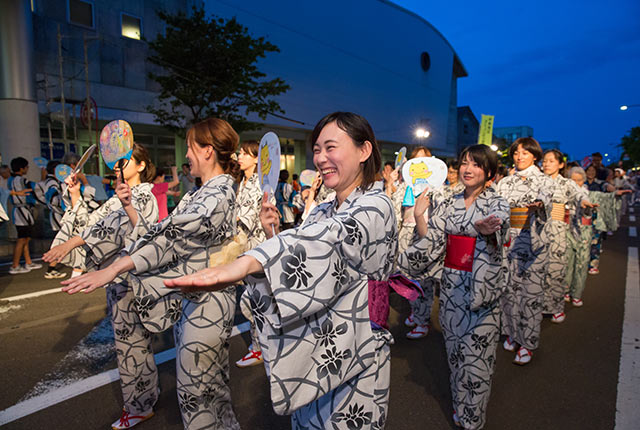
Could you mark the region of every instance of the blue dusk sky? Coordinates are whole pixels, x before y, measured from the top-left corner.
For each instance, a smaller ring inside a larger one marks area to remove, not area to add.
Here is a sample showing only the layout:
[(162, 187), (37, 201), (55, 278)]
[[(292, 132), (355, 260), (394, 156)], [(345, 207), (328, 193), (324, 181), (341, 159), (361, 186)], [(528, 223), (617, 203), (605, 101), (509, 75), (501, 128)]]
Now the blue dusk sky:
[(495, 115), (495, 127), (525, 125), (533, 127), (535, 138), (541, 141), (560, 141), (562, 150), (576, 160), (595, 151), (609, 153), (612, 163), (621, 150), (615, 147), (632, 126), (640, 126), (640, 106), (624, 111), (619, 110), (620, 105), (640, 104), (640, 0), (580, 0), (541, 0), (524, 2), (500, 0), (483, 2), (464, 0), (460, 1), (396, 0), (395, 3), (423, 17), (441, 32), (454, 48), (470, 75), (458, 80), (458, 106), (469, 105), (479, 119), (481, 114)]

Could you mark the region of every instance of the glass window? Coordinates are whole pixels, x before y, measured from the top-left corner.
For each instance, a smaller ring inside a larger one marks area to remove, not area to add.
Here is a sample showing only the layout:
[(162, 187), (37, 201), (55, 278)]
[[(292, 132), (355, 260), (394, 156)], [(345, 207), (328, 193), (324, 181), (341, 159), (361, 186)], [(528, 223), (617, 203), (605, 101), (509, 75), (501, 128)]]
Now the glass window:
[(68, 14), (69, 22), (91, 28), (94, 28), (93, 3), (85, 0), (68, 0)]
[(121, 32), (122, 36), (133, 39), (140, 40), (142, 31), (142, 24), (141, 19), (124, 13), (122, 13), (121, 18)]

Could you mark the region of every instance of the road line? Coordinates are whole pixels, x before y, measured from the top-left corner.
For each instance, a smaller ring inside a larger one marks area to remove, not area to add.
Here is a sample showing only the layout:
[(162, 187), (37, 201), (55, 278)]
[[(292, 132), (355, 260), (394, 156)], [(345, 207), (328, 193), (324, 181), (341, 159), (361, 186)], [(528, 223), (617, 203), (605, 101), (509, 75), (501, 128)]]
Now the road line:
[(634, 215), (630, 215), (629, 217), (629, 221), (632, 222), (636, 222), (636, 217)]
[(0, 336), (20, 330), (35, 327), (57, 321), (62, 320), (81, 315), (82, 314), (106, 309), (106, 305), (104, 304), (81, 309), (63, 314), (57, 315), (50, 317), (18, 324), (13, 325), (10, 327), (4, 328), (0, 328)]
[(631, 226), (630, 228), (629, 226), (629, 237), (637, 237), (637, 230), (635, 226)]
[[(110, 370), (81, 380), (39, 396), (34, 397), (19, 403), (4, 410), (0, 411), (0, 426), (4, 425), (57, 404), (119, 380), (119, 373), (117, 369)], [(158, 365), (169, 361), (175, 359), (175, 347), (155, 354), (154, 359)], [(231, 333), (231, 337), (249, 331), (250, 325), (249, 321), (244, 323), (234, 326)]]
[(640, 273), (637, 247), (628, 247), (628, 254), (624, 315), (622, 331), (620, 362), (617, 391), (615, 430), (629, 430), (636, 429), (640, 420), (640, 408), (638, 408), (638, 399), (640, 399)]
[(45, 290), (35, 292), (6, 298), (0, 298), (0, 301), (9, 301), (9, 302), (27, 299), (51, 294), (56, 293), (62, 292), (61, 289), (63, 287), (56, 287), (56, 288)]
[[(10, 261), (11, 262), (0, 263), (0, 267), (8, 266), (14, 264)], [(42, 260), (42, 258), (32, 258), (32, 262), (41, 262)], [(41, 269), (37, 269), (35, 270), (39, 270)]]

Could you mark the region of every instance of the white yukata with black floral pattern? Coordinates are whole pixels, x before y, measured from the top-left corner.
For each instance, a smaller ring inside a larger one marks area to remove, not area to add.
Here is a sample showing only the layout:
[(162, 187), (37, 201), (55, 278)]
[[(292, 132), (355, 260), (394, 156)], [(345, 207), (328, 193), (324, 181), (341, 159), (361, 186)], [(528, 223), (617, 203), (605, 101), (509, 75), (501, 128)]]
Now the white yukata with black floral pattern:
[[(237, 194), (237, 227), (239, 232), (244, 232), (248, 237), (247, 249), (252, 249), (266, 240), (266, 235), (260, 221), (259, 216), (262, 204), (263, 192), (260, 186), (258, 173), (254, 173), (249, 179), (240, 183)], [(240, 308), (243, 315), (251, 324), (250, 330), (252, 341), (252, 351), (260, 351), (260, 347), (255, 324), (251, 310), (251, 306), (249, 294), (245, 291), (241, 296), (240, 301)]]
[[(79, 236), (83, 231), (105, 217), (110, 213), (119, 209), (122, 207), (118, 198), (114, 195), (101, 206), (94, 200), (96, 190), (92, 186), (86, 185), (81, 185), (81, 196), (73, 207), (71, 204), (71, 198), (68, 191), (67, 185), (62, 183), (62, 198), (65, 211), (60, 223), (60, 229), (51, 244), (52, 248), (65, 242), (75, 236)], [(82, 247), (76, 247), (59, 262), (76, 269), (84, 270), (86, 260), (85, 249)]]
[[(228, 383), (229, 377), (229, 338), (233, 324), (236, 300), (235, 289), (231, 287), (218, 292), (184, 294), (177, 290), (164, 287), (164, 280), (191, 274), (208, 267), (210, 255), (221, 250), (223, 246), (232, 240), (235, 232), (235, 194), (231, 175), (223, 174), (210, 179), (199, 188), (188, 192), (169, 216), (154, 226), (127, 250), (136, 268), (128, 273), (126, 280), (135, 294), (133, 306), (145, 328), (151, 332), (161, 332), (173, 326), (176, 350), (177, 394), (184, 427), (188, 429), (240, 429), (233, 411)], [(147, 348), (152, 356), (150, 339)]]
[[(125, 411), (133, 415), (138, 415), (150, 410), (157, 401), (158, 389), (158, 376), (153, 353), (150, 349), (151, 333), (144, 328), (133, 305), (134, 297), (132, 289), (119, 278), (115, 282), (107, 287), (107, 299), (113, 326), (118, 368), (120, 376)], [(133, 186), (131, 203), (138, 216), (138, 220), (135, 226), (131, 224), (129, 217), (122, 207), (113, 211), (82, 232), (81, 236), (85, 242), (84, 249), (86, 257), (85, 267), (90, 270), (108, 266), (117, 258), (121, 250), (130, 246), (140, 237), (147, 233), (151, 226), (157, 223), (159, 214), (157, 202), (151, 191), (153, 186), (150, 182)], [(108, 207), (118, 206), (114, 204)]]
[[(543, 313), (556, 314), (564, 311), (565, 282), (567, 267), (567, 236), (570, 225), (566, 222), (554, 219), (550, 219), (545, 226), (546, 232), (545, 234), (549, 241), (548, 259), (546, 267), (546, 271), (543, 308)], [(554, 180), (556, 185), (552, 200), (554, 204), (570, 207), (580, 206), (582, 200), (589, 200), (586, 190), (579, 188), (573, 180), (558, 175)]]
[(539, 170), (535, 164), (500, 180), (496, 187), (497, 192), (508, 201), (511, 208), (523, 208), (537, 201), (543, 202), (542, 208), (529, 211), (528, 219), (530, 226), (523, 228), (510, 227), (510, 244), (507, 254), (507, 265), (509, 273), (508, 289), (501, 299), (501, 306), (503, 314), (503, 333), (511, 337), (515, 342), (529, 350), (538, 348), (542, 315), (542, 306), (544, 298), (544, 288), (548, 250), (548, 239), (545, 234), (545, 225), (551, 217), (552, 199), (555, 188), (555, 182)]
[(372, 329), (368, 306), (368, 279), (386, 281), (393, 268), (397, 244), (397, 225), (391, 201), (384, 192), (380, 181), (366, 191), (354, 190), (340, 206), (334, 201), (317, 206), (301, 227), (283, 232), (247, 253), (257, 259), (264, 267), (264, 275), (247, 278), (266, 369), (269, 376), (273, 406), (277, 414), (292, 414), (292, 428), (297, 429), (330, 429), (383, 428), (387, 414), (390, 377), (390, 357), (389, 344), (393, 341), (389, 331), (379, 327)]
[[(436, 205), (430, 216), (427, 233), (423, 238), (415, 237), (413, 242), (399, 260), (399, 265), (412, 276), (418, 277), (437, 272), (442, 272), (439, 317), (445, 341), (450, 371), (450, 382), (454, 409), (463, 427), (470, 429), (478, 429), (484, 426), (495, 362), (496, 347), (500, 336), (500, 312), (499, 299), (505, 291), (506, 273), (502, 263), (505, 252), (504, 245), (509, 239), (509, 204), (492, 188), (486, 188), (466, 210), (463, 192), (447, 197)], [(448, 234), (475, 237), (476, 241), (471, 272), (441, 266), (446, 252)], [(487, 236), (479, 234), (475, 227), (475, 223), (493, 214), (502, 220), (502, 227), (495, 235)]]
[(46, 205), (49, 210), (49, 218), (51, 229), (55, 232), (60, 231), (61, 222), (64, 215), (64, 211), (62, 208), (62, 188), (60, 183), (54, 175), (48, 174), (44, 180), (37, 183), (34, 189), (34, 195), (40, 204)]

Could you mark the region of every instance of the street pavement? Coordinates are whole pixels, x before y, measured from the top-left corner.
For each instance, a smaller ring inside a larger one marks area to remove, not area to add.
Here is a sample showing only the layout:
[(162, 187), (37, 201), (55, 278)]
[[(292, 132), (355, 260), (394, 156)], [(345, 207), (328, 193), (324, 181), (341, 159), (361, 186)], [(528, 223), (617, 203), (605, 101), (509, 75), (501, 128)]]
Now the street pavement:
[[(121, 400), (111, 333), (105, 303), (105, 290), (71, 296), (58, 292), (21, 300), (5, 301), (18, 295), (51, 290), (58, 287), (60, 281), (43, 279), (44, 269), (21, 275), (10, 276), (5, 265), (0, 267), (0, 421), (7, 429), (106, 429), (120, 414)], [(639, 238), (629, 236), (629, 225), (636, 226), (626, 215), (619, 230), (605, 241), (600, 275), (589, 275), (582, 308), (567, 307), (567, 320), (561, 324), (552, 324), (547, 317), (542, 324), (541, 345), (528, 366), (520, 367), (512, 364), (513, 354), (498, 348), (496, 369), (488, 411), (486, 429), (613, 429), (615, 425), (617, 392), (628, 256), (628, 248), (640, 246)], [(409, 311), (408, 303), (392, 294), (390, 324), (395, 343), (392, 347), (392, 379), (387, 429), (452, 429), (447, 359), (435, 308), (431, 319), (436, 322), (429, 335), (422, 340), (407, 340), (404, 335), (407, 331), (402, 322)], [(230, 338), (231, 375), (230, 383), (235, 411), (243, 429), (290, 429), (289, 418), (275, 415), (271, 407), (268, 384), (262, 366), (240, 369), (232, 364), (246, 352), (250, 339), (245, 331)], [(171, 359), (172, 335), (169, 331), (154, 337), (154, 352), (168, 351), (159, 367), (161, 391), (154, 418), (135, 427), (141, 429), (182, 429), (175, 391), (175, 360)], [(237, 331), (247, 325), (241, 317), (236, 317)]]

